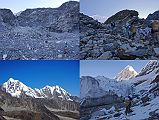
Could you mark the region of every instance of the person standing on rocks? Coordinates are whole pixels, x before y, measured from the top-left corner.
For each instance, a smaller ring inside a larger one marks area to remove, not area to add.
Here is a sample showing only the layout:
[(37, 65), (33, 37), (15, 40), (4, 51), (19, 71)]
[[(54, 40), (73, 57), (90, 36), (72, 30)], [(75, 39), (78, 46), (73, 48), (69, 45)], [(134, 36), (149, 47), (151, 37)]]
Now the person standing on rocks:
[(151, 34), (152, 32), (153, 39), (156, 41), (154, 42), (158, 42), (159, 40), (159, 21), (158, 20), (154, 20), (156, 21), (153, 21), (151, 25), (152, 29)]
[(125, 113), (126, 115), (131, 112), (132, 112), (131, 108), (132, 104), (132, 99), (129, 95), (128, 97), (125, 101), (124, 103), (126, 108)]

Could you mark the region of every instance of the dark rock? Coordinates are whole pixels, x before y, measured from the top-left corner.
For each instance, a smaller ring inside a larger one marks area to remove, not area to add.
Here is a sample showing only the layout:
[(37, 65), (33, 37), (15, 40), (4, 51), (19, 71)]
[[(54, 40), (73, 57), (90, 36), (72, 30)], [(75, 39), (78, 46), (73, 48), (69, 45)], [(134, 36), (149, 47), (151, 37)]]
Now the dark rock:
[(5, 111), (0, 107), (0, 114)]
[(113, 115), (115, 116), (113, 117), (118, 117), (123, 113), (117, 113)]
[(145, 19), (148, 20), (159, 20), (159, 11), (155, 11), (153, 14), (149, 14), (147, 18)]
[(88, 16), (83, 14), (84, 13), (80, 13), (80, 17), (79, 15), (80, 19), (80, 33), (85, 33), (86, 32), (93, 31), (93, 29), (99, 29), (104, 28), (101, 23)]
[(131, 10), (124, 10), (120, 11), (111, 17), (106, 20), (105, 23), (106, 24), (110, 24), (110, 23), (122, 20), (128, 17), (131, 18), (134, 16), (138, 16), (139, 15), (137, 11)]
[(159, 83), (159, 75), (157, 75), (153, 81), (150, 83)]
[(9, 112), (5, 112), (4, 115), (5, 116), (18, 119), (29, 120), (45, 120), (43, 119), (50, 120), (61, 120), (56, 116), (52, 114), (50, 117), (47, 113), (45, 113), (41, 112), (41, 113), (29, 111), (7, 111)]
[(0, 22), (4, 22), (4, 23), (12, 26), (15, 25), (15, 21), (16, 17), (14, 15), (11, 10), (7, 9), (0, 9), (0, 20), (1, 18)]
[(74, 1), (70, 1), (70, 2), (65, 3), (58, 8), (44, 8), (28, 9), (24, 11), (17, 17), (19, 25), (24, 27), (28, 26), (31, 27), (35, 27), (39, 26), (41, 27), (45, 27), (51, 32), (71, 32), (78, 31), (79, 27), (79, 3)]
[(0, 120), (6, 120), (4, 117), (0, 115)]

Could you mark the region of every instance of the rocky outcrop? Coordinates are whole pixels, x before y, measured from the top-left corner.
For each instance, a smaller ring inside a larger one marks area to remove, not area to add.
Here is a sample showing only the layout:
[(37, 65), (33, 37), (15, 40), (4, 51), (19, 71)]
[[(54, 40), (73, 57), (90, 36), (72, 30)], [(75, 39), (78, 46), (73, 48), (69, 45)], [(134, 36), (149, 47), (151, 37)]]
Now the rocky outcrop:
[(86, 98), (82, 103), (80, 107), (82, 108), (84, 107), (88, 108), (86, 107), (92, 107), (106, 105), (113, 105), (117, 103), (122, 103), (122, 99), (118, 97), (118, 96), (114, 94), (115, 95), (111, 94), (108, 94), (101, 97), (95, 98)]
[(139, 15), (137, 11), (133, 10), (124, 10), (117, 12), (117, 13), (109, 18), (105, 21), (105, 24), (109, 24), (113, 22), (120, 21), (125, 19), (129, 19), (135, 16), (137, 17)]
[(73, 32), (78, 31), (79, 27), (78, 23), (79, 21), (79, 3), (74, 1), (70, 1), (70, 2), (65, 3), (61, 6), (58, 8), (42, 8), (32, 9), (28, 9), (24, 11), (17, 17), (19, 25), (23, 27), (36, 27), (41, 26), (48, 29), (51, 32)]
[(159, 20), (159, 11), (155, 11), (153, 14), (149, 14), (147, 18), (145, 19), (148, 20)]
[(87, 98), (92, 97), (90, 98), (95, 97), (99, 97), (105, 95), (106, 93), (100, 86), (98, 80), (95, 79), (95, 78), (88, 76), (84, 76), (81, 78), (80, 85), (80, 89), (81, 87), (80, 93), (80, 97), (81, 99), (85, 97), (87, 97), (85, 98), (89, 97)]
[(0, 9), (0, 24), (2, 22), (8, 25), (13, 26), (15, 25), (15, 22), (16, 18), (12, 12), (11, 10), (7, 9)]
[(80, 33), (82, 34), (81, 38), (82, 36), (83, 38), (83, 34), (89, 35), (90, 34), (94, 34), (92, 33), (96, 31), (93, 30), (95, 30), (103, 28), (102, 24), (96, 20), (95, 20), (92, 18), (88, 16), (83, 14), (84, 13), (80, 13), (80, 17), (79, 15), (80, 19)]

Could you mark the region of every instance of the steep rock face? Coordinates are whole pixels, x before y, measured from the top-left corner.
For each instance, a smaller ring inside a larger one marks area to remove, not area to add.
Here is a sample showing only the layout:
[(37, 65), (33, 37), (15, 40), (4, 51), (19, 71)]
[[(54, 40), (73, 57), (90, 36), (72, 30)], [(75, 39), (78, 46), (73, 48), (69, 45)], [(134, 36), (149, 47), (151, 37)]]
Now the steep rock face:
[(137, 11), (131, 10), (124, 10), (120, 11), (111, 17), (106, 20), (105, 23), (106, 24), (111, 24), (109, 23), (114, 22), (122, 20), (126, 18), (126, 19), (130, 18), (134, 16), (138, 16), (139, 15)]
[(127, 66), (119, 73), (118, 74), (118, 75), (113, 78), (117, 80), (119, 81), (122, 80), (128, 80), (133, 78), (138, 74), (134, 69), (133, 67), (128, 65), (129, 66)]
[(0, 9), (0, 24), (2, 22), (8, 25), (12, 25), (11, 26), (15, 25), (15, 21), (16, 17), (14, 15), (11, 10), (7, 9)]
[(133, 92), (132, 87), (131, 89), (131, 85), (126, 84), (123, 80), (123, 83), (122, 81), (118, 81), (114, 79), (110, 79), (103, 76), (99, 76), (94, 78), (94, 77), (87, 76), (83, 76), (82, 78), (81, 76), (81, 80), (80, 82), (81, 86), (80, 97), (81, 99), (86, 98), (96, 98), (101, 97), (107, 95), (113, 95), (115, 94), (119, 96), (126, 96)]
[(145, 19), (148, 20), (159, 20), (159, 11), (155, 11), (153, 14), (149, 14), (147, 18)]
[(85, 97), (99, 97), (104, 95), (107, 93), (99, 86), (99, 82), (94, 78), (89, 76), (83, 76), (81, 79), (81, 84), (80, 82), (81, 85), (80, 90), (81, 88), (80, 93), (80, 97), (81, 99)]
[(108, 94), (101, 97), (93, 98), (85, 98), (85, 99), (81, 105), (80, 107), (91, 107), (100, 106), (101, 104), (101, 106), (114, 104), (122, 102), (121, 100), (123, 99), (119, 99), (121, 98), (114, 94)]
[(6, 9), (0, 9), (0, 32), (3, 32), (8, 30), (12, 28), (10, 27), (13, 26), (16, 24), (16, 20), (14, 19), (16, 19), (14, 15), (11, 11), (12, 10)]
[(19, 25), (23, 27), (29, 26), (30, 27), (36, 27), (40, 26), (45, 28), (49, 30), (51, 32), (73, 32), (78, 31), (78, 24), (79, 18), (78, 20), (79, 10), (79, 3), (74, 1), (70, 1), (65, 3), (61, 6), (58, 8), (42, 8), (32, 9), (28, 9), (24, 11), (17, 17)]

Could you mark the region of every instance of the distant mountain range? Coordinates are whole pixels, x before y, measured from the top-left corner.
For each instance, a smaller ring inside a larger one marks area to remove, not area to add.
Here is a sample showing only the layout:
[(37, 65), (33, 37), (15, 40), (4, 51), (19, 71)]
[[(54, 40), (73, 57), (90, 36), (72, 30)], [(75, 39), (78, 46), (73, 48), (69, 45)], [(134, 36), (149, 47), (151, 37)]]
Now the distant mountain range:
[(10, 95), (14, 97), (18, 97), (18, 98), (22, 96), (22, 95), (26, 95), (34, 98), (50, 98), (48, 99), (55, 98), (60, 98), (64, 100), (67, 100), (74, 101), (70, 98), (71, 94), (67, 92), (62, 88), (58, 86), (45, 86), (44, 88), (40, 89), (33, 89), (27, 86), (18, 80), (13, 80), (15, 79), (11, 78), (9, 80), (2, 85), (2, 90), (3, 90), (7, 93), (12, 94)]
[(95, 20), (97, 20), (102, 23), (104, 23), (107, 19), (107, 17), (106, 16), (94, 15), (93, 16), (89, 16), (91, 17)]

